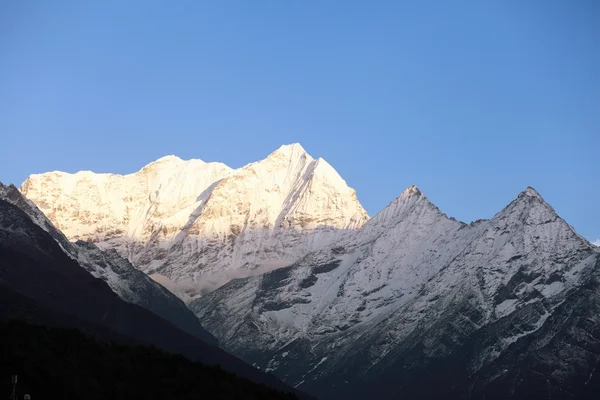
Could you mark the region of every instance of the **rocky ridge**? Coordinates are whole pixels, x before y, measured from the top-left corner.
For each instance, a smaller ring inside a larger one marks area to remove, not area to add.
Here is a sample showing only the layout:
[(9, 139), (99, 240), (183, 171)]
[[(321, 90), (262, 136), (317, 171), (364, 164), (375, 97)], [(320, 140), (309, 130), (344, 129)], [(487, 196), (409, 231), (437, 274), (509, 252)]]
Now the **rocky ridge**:
[(198, 320), (190, 311), (182, 301), (142, 272), (133, 267), (127, 260), (119, 256), (115, 250), (102, 251), (94, 244), (82, 241), (71, 243), (44, 215), (31, 201), (27, 199), (12, 185), (6, 186), (0, 183), (0, 199), (8, 202), (18, 207), (26, 213), (36, 225), (40, 227), (50, 235), (70, 258), (76, 261), (93, 276), (106, 282), (113, 291), (123, 300), (143, 307), (158, 315), (183, 330), (211, 344), (216, 344), (215, 338), (203, 329)]
[[(599, 320), (595, 312), (599, 298), (596, 292), (600, 263), (600, 253), (561, 219), (533, 188), (528, 188), (490, 220), (482, 220), (468, 225), (446, 217), (413, 186), (360, 229), (334, 245), (309, 254), (292, 265), (260, 276), (233, 281), (189, 305), (227, 350), (299, 388), (324, 398), (363, 398), (368, 395), (383, 398), (482, 398), (527, 397), (534, 388), (545, 395), (585, 393), (584, 380), (592, 378), (600, 360)], [(573, 360), (559, 360), (552, 351), (563, 340), (583, 349), (572, 352)], [(521, 369), (526, 377), (513, 375)]]

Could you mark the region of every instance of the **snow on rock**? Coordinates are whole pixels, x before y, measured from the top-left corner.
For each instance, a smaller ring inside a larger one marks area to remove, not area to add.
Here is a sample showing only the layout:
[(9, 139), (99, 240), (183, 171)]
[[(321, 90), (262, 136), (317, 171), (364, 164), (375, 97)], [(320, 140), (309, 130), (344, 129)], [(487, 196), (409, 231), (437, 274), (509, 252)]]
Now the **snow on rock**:
[[(445, 216), (414, 186), (407, 189), (387, 207), (363, 226), (323, 249), (310, 253), (290, 266), (258, 276), (235, 280), (215, 291), (192, 302), (189, 306), (226, 349), (261, 368), (266, 368), (292, 385), (324, 398), (362, 398), (351, 390), (383, 378), (395, 368), (400, 368), (398, 374), (418, 374), (401, 362), (414, 358), (413, 349), (423, 362), (449, 357), (472, 341), (482, 330), (493, 329), (494, 334), (485, 334), (485, 346), (475, 349), (462, 369), (474, 373), (504, 357), (516, 342), (540, 332), (569, 294), (581, 287), (598, 263), (598, 253), (565, 222), (554, 211), (533, 188), (528, 188), (492, 219), (465, 224)], [(353, 382), (347, 393), (342, 388), (345, 381)], [(374, 391), (376, 386), (366, 386), (365, 392)]]
[(21, 187), (21, 192), (36, 204), (59, 229), (71, 240), (83, 240), (96, 242), (103, 248), (116, 248), (121, 255), (127, 256), (136, 251), (136, 244), (145, 242), (160, 227), (160, 234), (167, 236), (171, 235), (186, 222), (189, 215), (178, 215), (172, 210), (194, 209), (199, 196), (216, 181), (230, 174), (231, 169), (221, 163), (206, 163), (200, 160), (185, 161), (173, 156), (167, 156), (149, 164), (136, 173), (123, 176), (112, 174), (97, 174), (87, 171), (70, 174), (59, 171), (29, 176)]
[(309, 252), (318, 250), (340, 239), (366, 222), (369, 217), (356, 198), (356, 194), (325, 160), (312, 158), (298, 143), (280, 147), (265, 159), (234, 170), (220, 163), (208, 163), (198, 160), (185, 161), (173, 156), (166, 156), (129, 175), (97, 174), (86, 171), (71, 174), (56, 172), (30, 176), (21, 187), (22, 193), (34, 202), (69, 239), (91, 241), (103, 249), (114, 249), (138, 268), (152, 276), (162, 276), (181, 298), (188, 300), (222, 285), (232, 279), (256, 275), (290, 264)]

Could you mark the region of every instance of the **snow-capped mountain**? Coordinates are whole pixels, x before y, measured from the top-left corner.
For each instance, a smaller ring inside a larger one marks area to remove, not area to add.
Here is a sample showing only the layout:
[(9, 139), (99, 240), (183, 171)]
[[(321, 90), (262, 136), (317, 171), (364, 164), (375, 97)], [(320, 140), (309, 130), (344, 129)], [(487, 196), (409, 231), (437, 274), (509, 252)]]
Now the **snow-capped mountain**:
[[(233, 170), (222, 164), (165, 157), (130, 175), (56, 172), (31, 176), (21, 188), (71, 240), (83, 240), (74, 244), (55, 236), (61, 246), (78, 246), (77, 257), (81, 262), (129, 264), (119, 254), (190, 303), (189, 307), (225, 349), (296, 387), (324, 398), (527, 398), (536, 397), (583, 398), (600, 389), (600, 303), (600, 250), (579, 235), (530, 187), (491, 219), (465, 224), (443, 214), (413, 185), (370, 221), (352, 190), (326, 161), (310, 157), (299, 145), (282, 146), (264, 160)], [(38, 209), (33, 218), (41, 226), (48, 223)], [(102, 277), (117, 288), (121, 277)], [(104, 254), (89, 242), (111, 251)]]
[(73, 174), (54, 172), (30, 176), (21, 187), (22, 193), (36, 204), (70, 240), (91, 241), (103, 249), (113, 249), (185, 300), (211, 290), (234, 278), (254, 275), (290, 264), (309, 252), (318, 250), (341, 239), (345, 234), (362, 226), (368, 218), (355, 193), (325, 160), (311, 158), (299, 144), (281, 146), (265, 159), (234, 170), (220, 163), (205, 163), (199, 160), (184, 161), (174, 156), (165, 157), (130, 175), (96, 174), (86, 171)]
[(99, 244), (102, 249), (114, 248), (122, 255), (132, 260), (152, 235), (168, 235), (180, 229), (188, 220), (189, 215), (196, 207), (200, 195), (214, 183), (231, 173), (231, 169), (220, 163), (206, 163), (200, 160), (184, 161), (174, 156), (167, 156), (149, 164), (136, 173), (122, 176), (113, 174), (97, 174), (87, 171), (70, 174), (57, 171), (38, 175), (32, 175), (21, 185), (21, 192), (36, 204), (55, 225), (72, 241), (81, 240), (91, 241)]
[(67, 256), (76, 261), (94, 277), (104, 280), (119, 297), (127, 302), (139, 305), (153, 312), (183, 330), (211, 344), (216, 344), (215, 338), (203, 329), (198, 320), (190, 311), (180, 299), (131, 265), (127, 260), (119, 256), (114, 250), (103, 251), (93, 244), (81, 241), (72, 244), (45, 216), (32, 202), (24, 197), (14, 185), (6, 186), (0, 183), (0, 199), (17, 206), (29, 216), (34, 223), (48, 233), (58, 244)]
[(583, 396), (600, 383), (596, 368), (600, 366), (600, 252), (562, 220), (534, 189), (528, 188), (492, 219), (465, 224), (445, 216), (415, 187), (411, 187), (363, 227), (322, 250), (312, 252), (290, 266), (255, 277), (235, 280), (189, 304), (206, 328), (217, 337), (224, 348), (295, 386), (323, 398), (517, 398), (530, 397), (532, 392), (547, 397)]

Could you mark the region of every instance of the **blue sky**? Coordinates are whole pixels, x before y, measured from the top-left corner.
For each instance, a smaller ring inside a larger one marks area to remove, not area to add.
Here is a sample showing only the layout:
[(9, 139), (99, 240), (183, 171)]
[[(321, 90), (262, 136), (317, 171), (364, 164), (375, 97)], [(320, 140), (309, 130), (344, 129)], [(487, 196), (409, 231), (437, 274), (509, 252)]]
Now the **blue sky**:
[(282, 144), (300, 142), (313, 156), (326, 158), (358, 193), (360, 200), (372, 216), (413, 183), (446, 213), (464, 221), (491, 217), (528, 185), (535, 187), (563, 218), (590, 240), (600, 238), (600, 23), (600, 2), (592, 0), (420, 1), (100, 1), (21, 1), (0, 3), (0, 133), (2, 146), (0, 181), (20, 184), (29, 174), (54, 170), (129, 173), (166, 154), (224, 162), (234, 168), (262, 158)]

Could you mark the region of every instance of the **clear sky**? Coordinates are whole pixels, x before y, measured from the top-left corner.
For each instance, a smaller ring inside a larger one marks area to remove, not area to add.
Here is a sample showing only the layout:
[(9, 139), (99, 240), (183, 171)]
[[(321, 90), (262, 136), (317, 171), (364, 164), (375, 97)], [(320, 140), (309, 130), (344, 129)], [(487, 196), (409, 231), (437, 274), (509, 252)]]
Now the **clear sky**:
[(444, 212), (464, 221), (491, 217), (528, 185), (537, 189), (559, 214), (590, 240), (600, 238), (600, 4), (597, 0), (399, 1), (259, 1), (80, 1), (0, 1), (0, 181), (19, 184), (30, 174), (54, 170), (129, 173), (166, 154), (224, 162), (234, 168), (262, 158), (282, 144), (300, 142), (312, 156), (326, 158), (350, 184), (369, 213), (374, 214), (414, 183)]

